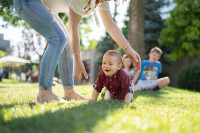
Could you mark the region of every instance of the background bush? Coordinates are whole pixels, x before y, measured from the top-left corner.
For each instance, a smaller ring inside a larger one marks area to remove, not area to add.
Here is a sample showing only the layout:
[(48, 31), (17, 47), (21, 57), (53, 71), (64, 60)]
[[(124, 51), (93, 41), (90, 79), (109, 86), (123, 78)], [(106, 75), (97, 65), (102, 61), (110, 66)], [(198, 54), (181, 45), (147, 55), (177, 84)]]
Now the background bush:
[(200, 66), (194, 65), (192, 66), (190, 66), (185, 68), (180, 71), (178, 78), (178, 87), (180, 88), (187, 89), (191, 90), (200, 91)]

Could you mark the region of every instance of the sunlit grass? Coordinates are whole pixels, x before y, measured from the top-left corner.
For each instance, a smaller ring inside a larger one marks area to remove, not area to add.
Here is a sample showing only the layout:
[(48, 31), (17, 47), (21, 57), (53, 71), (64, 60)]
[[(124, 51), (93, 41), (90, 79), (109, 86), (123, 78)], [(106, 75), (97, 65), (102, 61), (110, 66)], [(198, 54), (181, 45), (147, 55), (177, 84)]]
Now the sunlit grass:
[[(168, 87), (160, 91), (156, 92), (141, 91), (135, 93), (133, 102), (129, 104), (124, 104), (123, 102), (115, 100), (111, 101), (104, 101), (99, 98), (98, 102), (78, 101), (70, 101), (66, 104), (52, 103), (36, 103), (36, 99), (38, 90), (38, 84), (23, 83), (19, 83), (7, 80), (0, 84), (0, 133), (14, 132), (15, 133), (20, 132), (31, 133), (46, 132), (50, 133), (53, 132), (60, 133), (58, 132), (75, 133), (115, 133), (130, 133), (134, 132), (143, 133), (152, 133), (156, 132), (161, 133), (198, 133), (200, 130), (200, 93), (177, 89), (176, 88)], [(92, 85), (87, 85), (85, 86), (76, 86), (76, 91), (85, 97), (90, 98), (92, 91)], [(63, 90), (61, 85), (55, 85), (52, 90), (60, 97), (63, 97)]]

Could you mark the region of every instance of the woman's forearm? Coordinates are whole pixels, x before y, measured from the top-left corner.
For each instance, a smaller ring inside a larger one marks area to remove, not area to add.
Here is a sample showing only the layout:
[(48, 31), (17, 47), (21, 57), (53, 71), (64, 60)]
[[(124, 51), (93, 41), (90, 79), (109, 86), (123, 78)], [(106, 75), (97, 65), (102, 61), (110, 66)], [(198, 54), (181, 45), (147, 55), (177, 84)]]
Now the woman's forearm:
[(102, 20), (107, 31), (113, 39), (121, 48), (125, 50), (127, 46), (128, 44), (129, 46), (129, 43), (121, 31), (115, 23), (110, 12), (108, 11), (103, 11), (99, 10), (99, 12), (101, 16)]
[(113, 20), (111, 15), (110, 11), (103, 11), (99, 10), (99, 12), (103, 21), (105, 27), (107, 31), (111, 36), (116, 43), (124, 50), (133, 63), (133, 64), (135, 68), (135, 69), (140, 70), (141, 68), (141, 59), (138, 53), (133, 49), (132, 48), (128, 41), (127, 40), (124, 36), (121, 31), (117, 26)]
[(105, 27), (107, 31), (116, 43), (123, 49), (124, 49), (124, 52), (126, 47), (126, 46), (130, 44), (129, 43), (125, 37), (122, 33), (121, 31), (116, 24), (110, 24), (112, 25), (108, 26)]
[(74, 54), (75, 58), (78, 57), (80, 57), (80, 45), (79, 30), (79, 24), (82, 18), (81, 16), (77, 14), (70, 8), (69, 11), (69, 22), (68, 27), (70, 35), (72, 50), (72, 51)]
[(75, 59), (80, 58), (80, 42), (78, 28), (69, 28), (70, 34), (71, 43), (72, 51), (74, 54)]

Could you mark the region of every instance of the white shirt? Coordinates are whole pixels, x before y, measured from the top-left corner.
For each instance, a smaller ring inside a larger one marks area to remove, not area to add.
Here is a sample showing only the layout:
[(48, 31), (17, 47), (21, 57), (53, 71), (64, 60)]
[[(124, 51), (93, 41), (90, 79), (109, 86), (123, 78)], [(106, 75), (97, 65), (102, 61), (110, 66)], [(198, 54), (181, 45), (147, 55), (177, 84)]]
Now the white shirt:
[[(88, 5), (88, 0), (41, 0), (48, 9), (52, 11), (52, 12), (57, 14), (60, 13), (68, 13), (68, 9), (69, 7), (76, 13), (81, 16), (83, 16), (87, 15), (93, 11), (93, 10), (88, 11), (90, 12), (84, 13), (85, 12), (84, 8)], [(104, 2), (100, 4), (97, 7), (98, 9), (103, 10), (107, 10), (111, 9), (109, 8), (109, 4), (108, 2)], [(91, 3), (90, 6), (91, 8)]]

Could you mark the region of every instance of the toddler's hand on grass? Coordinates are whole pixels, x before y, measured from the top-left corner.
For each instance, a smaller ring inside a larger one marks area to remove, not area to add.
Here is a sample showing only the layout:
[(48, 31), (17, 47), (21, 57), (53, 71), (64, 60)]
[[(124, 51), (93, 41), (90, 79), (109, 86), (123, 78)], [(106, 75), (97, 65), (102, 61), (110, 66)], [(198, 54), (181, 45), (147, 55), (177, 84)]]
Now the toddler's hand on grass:
[(95, 99), (89, 98), (91, 99), (87, 99), (90, 101), (97, 101)]

